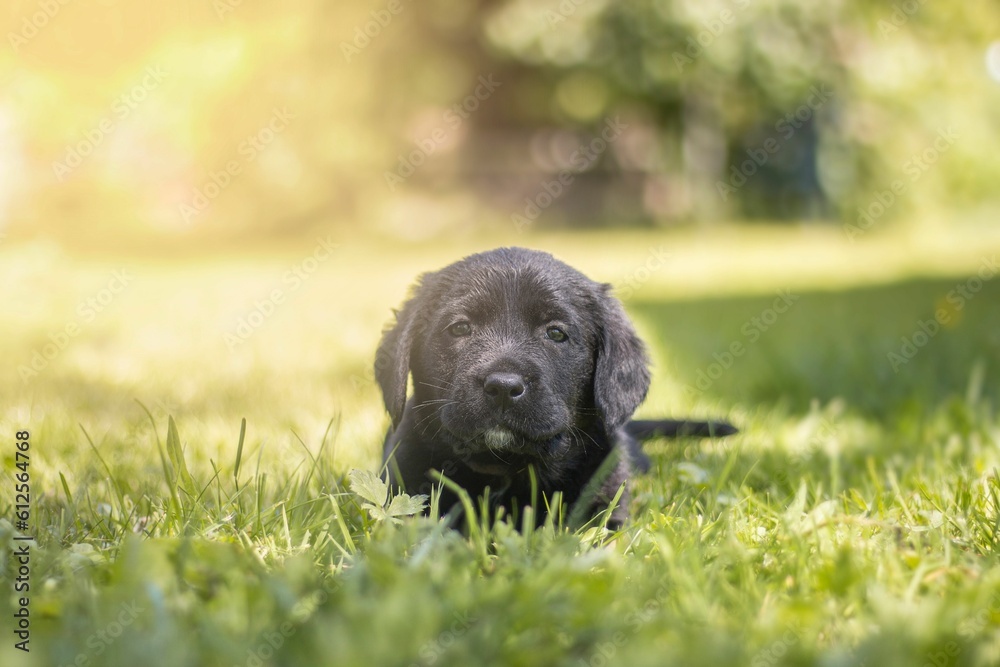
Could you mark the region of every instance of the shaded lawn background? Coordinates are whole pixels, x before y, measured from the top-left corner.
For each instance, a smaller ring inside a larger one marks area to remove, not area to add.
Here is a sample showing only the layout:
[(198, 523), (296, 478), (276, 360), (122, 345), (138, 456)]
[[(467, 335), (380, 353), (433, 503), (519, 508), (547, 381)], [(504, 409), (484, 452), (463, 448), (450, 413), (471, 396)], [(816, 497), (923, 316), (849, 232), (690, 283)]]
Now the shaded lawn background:
[[(7, 295), (19, 322), (5, 334), (6, 364), (18, 381), (5, 385), (6, 402), (28, 420), (46, 405), (88, 410), (103, 428), (113, 428), (125, 406), (137, 398), (160, 417), (182, 411), (230, 434), (231, 424), (250, 411), (265, 409), (316, 439), (334, 416), (346, 439), (367, 438), (384, 426), (383, 408), (370, 369), (377, 337), (417, 276), (477, 250), (517, 241), (548, 250), (600, 280), (614, 283), (652, 349), (657, 374), (643, 414), (677, 414), (712, 400), (722, 408), (788, 400), (799, 413), (816, 398), (824, 403), (849, 394), (852, 406), (872, 417), (902, 409), (909, 400), (934, 406), (951, 392), (963, 390), (975, 362), (997, 358), (995, 287), (989, 280), (960, 312), (945, 297), (974, 276), (991, 256), (989, 235), (910, 237), (891, 235), (863, 244), (849, 243), (834, 231), (808, 230), (798, 235), (758, 229), (709, 233), (628, 233), (486, 238), (416, 245), (324, 236), (338, 247), (297, 283), (284, 279), (318, 248), (316, 238), (304, 237), (284, 249), (247, 256), (174, 258), (125, 256), (94, 261), (39, 243), (5, 251)], [(888, 357), (941, 307), (951, 316), (928, 346), (938, 351), (893, 368)], [(132, 281), (89, 321), (80, 309), (123, 270)], [(698, 384), (734, 342), (743, 343), (746, 353), (707, 387)], [(764, 331), (751, 321), (789, 290), (798, 299)], [(50, 360), (37, 353), (54, 351), (53, 337), (72, 323), (82, 331)], [(374, 464), (348, 447), (344, 464)], [(276, 288), (285, 295), (281, 304), (261, 306)], [(748, 337), (745, 326), (762, 331), (756, 343)], [(274, 313), (255, 320), (261, 308)]]
[[(721, 659), (746, 664), (913, 664), (958, 646), (958, 664), (989, 664), (996, 638), (993, 567), (996, 542), (997, 380), (1000, 282), (990, 281), (896, 374), (887, 360), (957, 285), (965, 284), (1000, 243), (974, 239), (885, 236), (854, 245), (835, 232), (807, 231), (796, 237), (761, 229), (723, 234), (552, 235), (527, 238), (602, 280), (629, 287), (629, 309), (650, 346), (657, 370), (642, 415), (729, 416), (745, 431), (722, 443), (651, 443), (655, 473), (637, 480), (633, 524), (609, 547), (594, 532), (517, 535), (501, 525), (482, 542), (413, 518), (398, 527), (371, 522), (342, 477), (350, 468), (376, 469), (386, 417), (368, 372), (379, 330), (416, 274), (507, 238), (412, 246), (347, 239), (247, 340), (230, 350), (225, 337), (317, 244), (311, 237), (291, 245), (305, 251), (186, 258), (80, 257), (40, 243), (3, 249), (3, 278), (19, 321), (2, 335), (10, 377), (68, 321), (78, 321), (77, 305), (106, 286), (113, 271), (126, 269), (133, 281), (36, 376), (3, 385), (4, 431), (31, 428), (37, 548), (32, 573), (35, 663), (4, 649), (18, 664), (127, 664), (156, 652), (155, 664), (458, 664), (474, 659), (493, 664), (717, 664)], [(176, 507), (159, 454), (170, 414), (177, 420), (186, 467), (197, 483), (180, 490)], [(771, 306), (779, 289), (799, 297), (754, 344), (743, 327)], [(747, 350), (702, 393), (688, 389), (738, 339)], [(137, 604), (141, 609), (119, 637), (104, 643), (101, 634)], [(241, 417), (249, 420), (239, 484), (233, 473)], [(642, 271), (665, 252), (671, 256), (661, 267)], [(372, 638), (375, 625), (392, 642)]]

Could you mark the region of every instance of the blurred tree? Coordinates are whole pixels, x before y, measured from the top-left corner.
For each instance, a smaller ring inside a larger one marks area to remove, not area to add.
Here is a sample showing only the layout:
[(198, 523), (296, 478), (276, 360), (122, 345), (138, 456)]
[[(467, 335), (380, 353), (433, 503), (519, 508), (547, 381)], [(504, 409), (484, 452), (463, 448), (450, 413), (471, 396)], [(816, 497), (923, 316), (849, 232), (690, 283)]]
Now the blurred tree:
[(6, 131), (0, 173), (18, 174), (3, 183), (4, 217), (13, 232), (56, 234), (80, 243), (135, 239), (253, 240), (337, 224), (412, 236), (486, 225), (623, 225), (730, 219), (835, 219), (856, 223), (995, 204), (1000, 168), (1000, 81), (1000, 65), (986, 67), (985, 57), (1000, 35), (1000, 6), (993, 0), (961, 3), (775, 0), (433, 0), (295, 1), (268, 7), (234, 0), (187, 1), (169, 5), (111, 2), (95, 7), (60, 5), (59, 14), (36, 27), (31, 3), (18, 3), (7, 34), (12, 48), (0, 54), (0, 118)]
[[(999, 89), (981, 65), (984, 52), (1000, 30), (1000, 4), (983, 0), (954, 6), (908, 0), (890, 5), (862, 0), (816, 3), (799, 0), (714, 0), (696, 3), (677, 0), (511, 0), (484, 12), (486, 40), (505, 56), (534, 69), (549, 85), (548, 123), (579, 124), (631, 109), (648, 142), (636, 154), (617, 150), (614, 170), (619, 180), (632, 169), (642, 173), (644, 214), (655, 219), (840, 217), (851, 221), (897, 179), (931, 196), (907, 197), (912, 205), (895, 208), (894, 215), (910, 211), (933, 198), (956, 204), (954, 192), (976, 193), (963, 202), (989, 197), (1000, 166), (996, 151), (983, 150), (983, 140), (996, 147)], [(950, 125), (976, 131), (949, 156), (949, 166), (975, 155), (976, 169), (913, 170), (910, 161), (933, 147), (940, 129)], [(604, 207), (597, 211), (609, 221), (621, 217), (621, 211)], [(531, 80), (512, 83), (532, 87)]]

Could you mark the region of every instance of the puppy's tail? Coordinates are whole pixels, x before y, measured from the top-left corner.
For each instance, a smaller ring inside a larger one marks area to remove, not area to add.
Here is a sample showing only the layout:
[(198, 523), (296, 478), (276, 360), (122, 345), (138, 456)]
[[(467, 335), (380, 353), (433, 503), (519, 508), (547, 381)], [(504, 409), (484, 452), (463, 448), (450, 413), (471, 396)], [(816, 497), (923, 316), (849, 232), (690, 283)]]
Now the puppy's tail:
[(662, 420), (633, 420), (627, 423), (625, 427), (627, 433), (634, 438), (641, 441), (657, 437), (683, 437), (687, 436), (704, 437), (721, 437), (739, 433), (738, 429), (726, 422), (718, 421), (674, 420), (664, 419)]

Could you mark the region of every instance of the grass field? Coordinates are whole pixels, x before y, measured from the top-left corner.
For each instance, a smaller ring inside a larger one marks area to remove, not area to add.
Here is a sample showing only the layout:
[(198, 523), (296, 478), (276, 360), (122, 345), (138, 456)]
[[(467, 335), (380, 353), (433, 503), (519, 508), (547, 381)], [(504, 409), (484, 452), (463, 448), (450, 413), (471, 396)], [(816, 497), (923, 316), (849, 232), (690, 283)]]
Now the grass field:
[[(163, 259), (76, 257), (42, 244), (0, 247), (0, 277), (8, 306), (0, 336), (6, 382), (0, 388), (3, 471), (0, 503), (3, 580), (1, 665), (519, 665), (601, 667), (608, 665), (991, 665), (1000, 663), (1000, 476), (1000, 283), (990, 271), (1000, 237), (877, 238), (851, 245), (836, 232), (759, 230), (700, 235), (539, 236), (527, 241), (620, 288), (655, 361), (654, 384), (640, 415), (726, 416), (743, 430), (723, 441), (650, 442), (655, 472), (636, 480), (631, 520), (619, 534), (551, 526), (523, 535), (504, 523), (454, 532), (427, 518), (386, 519), (378, 489), (353, 470), (376, 470), (386, 418), (369, 370), (378, 333), (416, 274), (493, 243), (472, 240), (413, 247), (344, 238), (332, 251), (316, 238), (254, 253)], [(30, 654), (14, 649), (16, 550), (30, 533)], [(16, 434), (29, 430), (31, 513), (28, 531), (15, 531)]]

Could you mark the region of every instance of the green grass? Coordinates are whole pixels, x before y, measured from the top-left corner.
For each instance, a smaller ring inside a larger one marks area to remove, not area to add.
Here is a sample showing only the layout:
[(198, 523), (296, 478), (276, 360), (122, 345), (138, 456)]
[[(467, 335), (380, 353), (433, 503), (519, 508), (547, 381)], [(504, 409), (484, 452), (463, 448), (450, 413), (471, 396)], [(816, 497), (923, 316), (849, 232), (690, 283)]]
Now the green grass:
[[(744, 245), (705, 251), (698, 239), (666, 238), (680, 262), (699, 252), (719, 263), (654, 272), (627, 303), (657, 364), (654, 385), (641, 414), (725, 416), (741, 425), (742, 434), (722, 441), (650, 442), (655, 471), (635, 480), (631, 521), (617, 535), (593, 528), (571, 531), (554, 524), (524, 535), (503, 522), (456, 533), (425, 517), (386, 517), (380, 496), (349, 471), (376, 469), (385, 416), (367, 371), (380, 326), (415, 274), (460, 256), (471, 244), (413, 250), (358, 244), (319, 268), (242, 346), (230, 352), (223, 337), (297, 258), (295, 252), (274, 257), (180, 261), (85, 261), (35, 246), (6, 251), (0, 268), (17, 320), (0, 335), (11, 380), (0, 389), (4, 469), (0, 516), (13, 519), (14, 432), (32, 431), (31, 654), (15, 652), (7, 629), (17, 600), (10, 588), (17, 565), (3, 549), (3, 665), (592, 665), (990, 665), (1000, 660), (1000, 476), (1000, 422), (995, 411), (1000, 389), (1000, 281), (990, 281), (897, 373), (886, 357), (978, 269), (985, 248), (972, 246), (924, 254), (927, 276), (912, 275), (921, 262), (908, 248), (885, 258), (886, 276), (867, 266), (847, 281), (834, 258), (794, 271), (804, 254), (871, 252), (871, 246), (834, 248), (829, 240), (799, 242), (801, 252)], [(663, 236), (618, 240), (559, 237), (537, 241), (596, 277), (617, 282), (633, 273)], [(136, 279), (36, 377), (21, 383), (16, 369), (123, 265)], [(753, 342), (744, 327), (771, 306), (778, 289), (790, 289), (799, 299)], [(697, 389), (698, 378), (736, 341), (745, 347), (707, 388)], [(749, 264), (774, 262), (766, 276), (738, 266), (747, 255)], [(11, 545), (11, 524), (0, 521), (0, 542)]]

